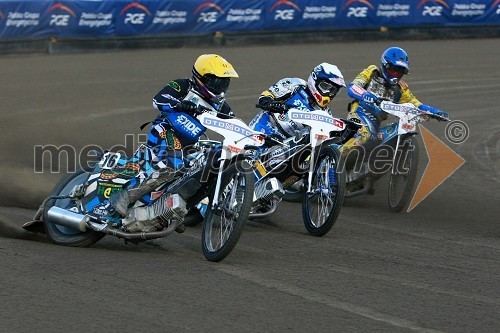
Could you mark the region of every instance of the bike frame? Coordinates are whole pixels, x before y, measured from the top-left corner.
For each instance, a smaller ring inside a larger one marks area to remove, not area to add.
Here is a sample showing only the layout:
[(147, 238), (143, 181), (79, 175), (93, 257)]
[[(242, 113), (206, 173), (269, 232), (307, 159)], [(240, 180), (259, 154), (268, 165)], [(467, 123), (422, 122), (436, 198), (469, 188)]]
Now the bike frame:
[(238, 155), (243, 153), (246, 146), (262, 146), (264, 143), (264, 139), (260, 132), (253, 131), (241, 120), (236, 118), (224, 119), (219, 118), (209, 112), (205, 112), (198, 117), (198, 119), (206, 128), (218, 133), (224, 137), (223, 143), (223, 148), (221, 152), (220, 163), (218, 169), (214, 198), (212, 204), (213, 209), (217, 206), (222, 177), (222, 173), (224, 169), (225, 162), (232, 159)]
[[(413, 135), (417, 134), (417, 125), (419, 122), (426, 121), (433, 114), (427, 111), (420, 110), (411, 103), (405, 103), (399, 104), (388, 101), (383, 101), (379, 104), (381, 110), (398, 118), (397, 127), (397, 133), (394, 129), (385, 137), (383, 137), (382, 143), (387, 142), (396, 136), (397, 136), (397, 140), (395, 150), (397, 152), (403, 135)], [(396, 154), (393, 154), (392, 168), (391, 172), (394, 174), (396, 172), (395, 165)], [(384, 128), (387, 128), (394, 125), (392, 123)]]
[(303, 111), (296, 109), (290, 109), (288, 112), (288, 116), (294, 121), (300, 123), (309, 127), (309, 135), (311, 150), (311, 154), (308, 175), (308, 187), (307, 192), (311, 193), (311, 186), (314, 169), (315, 148), (319, 146), (330, 139), (330, 133), (334, 131), (336, 132), (345, 130), (346, 125), (342, 120), (333, 117), (325, 111), (320, 110), (310, 111)]

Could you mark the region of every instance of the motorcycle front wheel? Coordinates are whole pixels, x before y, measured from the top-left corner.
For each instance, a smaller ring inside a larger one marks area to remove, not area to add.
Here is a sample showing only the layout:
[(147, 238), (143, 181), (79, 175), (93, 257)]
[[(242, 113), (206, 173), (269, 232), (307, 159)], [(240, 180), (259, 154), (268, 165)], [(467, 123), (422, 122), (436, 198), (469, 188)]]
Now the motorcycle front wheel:
[[(64, 199), (49, 200), (46, 205), (44, 210), (43, 223), (46, 234), (51, 242), (61, 245), (76, 247), (85, 247), (93, 244), (101, 239), (105, 234), (91, 230), (88, 230), (84, 232), (68, 227), (56, 224), (51, 222), (47, 213), (50, 208), (54, 206), (68, 210), (78, 211), (75, 200), (69, 198)], [(65, 196), (69, 194), (75, 185), (83, 184), (88, 179), (88, 174), (84, 171), (80, 169), (75, 172), (64, 177), (55, 187), (50, 196)]]
[(346, 180), (345, 173), (340, 163), (341, 154), (335, 147), (323, 147), (319, 152), (314, 170), (311, 187), (311, 192), (307, 193), (307, 182), (305, 182), (302, 204), (303, 221), (306, 229), (311, 235), (320, 237), (328, 233), (336, 222), (338, 216), (344, 200), (346, 188)]
[(239, 239), (249, 215), (253, 199), (254, 185), (254, 180), (251, 166), (247, 161), (241, 160), (231, 165), (223, 172), (219, 194), (217, 199), (218, 203), (213, 208), (213, 194), (209, 200), (208, 208), (202, 226), (202, 247), (205, 258), (210, 261), (217, 262), (222, 260), (233, 250)]
[(406, 139), (396, 153), (395, 165), (392, 169), (389, 180), (388, 201), (389, 208), (393, 212), (401, 212), (409, 203), (416, 179), (417, 175), (419, 151), (417, 139), (413, 136)]

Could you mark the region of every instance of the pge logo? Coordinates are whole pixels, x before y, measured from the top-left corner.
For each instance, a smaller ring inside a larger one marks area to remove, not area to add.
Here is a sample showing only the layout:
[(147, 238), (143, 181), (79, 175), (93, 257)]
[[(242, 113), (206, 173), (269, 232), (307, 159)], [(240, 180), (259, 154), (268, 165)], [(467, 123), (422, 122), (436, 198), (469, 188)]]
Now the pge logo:
[[(269, 12), (275, 12), (274, 19), (275, 20), (292, 20), (294, 19), (295, 11), (301, 12), (301, 8), (299, 6), (292, 2), (288, 0), (279, 0), (270, 8)], [(277, 7), (282, 5), (286, 5), (287, 6), (292, 7), (292, 9), (277, 9)]]
[[(218, 17), (224, 15), (224, 12), (221, 7), (214, 3), (210, 2), (205, 2), (196, 9), (194, 13), (195, 15), (199, 14), (197, 21), (198, 22), (213, 23), (217, 22)], [(206, 8), (212, 8), (216, 10), (204, 11), (202, 11)]]
[[(368, 11), (369, 9), (373, 10), (376, 8), (367, 0), (349, 0), (344, 4), (343, 9), (345, 10), (348, 6), (349, 8), (348, 12), (345, 16), (350, 17), (364, 18), (368, 16)], [(354, 3), (360, 3), (366, 5), (366, 6), (353, 7), (349, 7), (349, 6)]]
[[(446, 0), (423, 0), (416, 6), (419, 8), (423, 7), (422, 16), (431, 16), (435, 17), (437, 16), (441, 16), (443, 11), (444, 7), (449, 8), (449, 5), (444, 1)], [(427, 5), (425, 6), (423, 5), (429, 2), (440, 4), (443, 6), (437, 5), (433, 6), (429, 6)]]
[(50, 19), (50, 21), (49, 25), (52, 26), (68, 26), (69, 22), (71, 16), (76, 17), (75, 13), (72, 9), (65, 5), (61, 4), (56, 4), (49, 8), (49, 13), (52, 12), (56, 11), (62, 14), (51, 14)]
[[(141, 25), (145, 23), (146, 15), (150, 16), (152, 15), (148, 8), (141, 4), (136, 2), (134, 2), (124, 7), (120, 13), (120, 16), (126, 14), (124, 21), (125, 24)], [(128, 12), (131, 8), (136, 8), (142, 12)]]
[(424, 10), (422, 11), (422, 15), (425, 16), (441, 16), (442, 14), (443, 7), (439, 6), (424, 6)]
[(498, 15), (500, 15), (500, 0), (496, 0), (492, 5), (492, 9), (495, 6), (497, 6), (496, 13)]

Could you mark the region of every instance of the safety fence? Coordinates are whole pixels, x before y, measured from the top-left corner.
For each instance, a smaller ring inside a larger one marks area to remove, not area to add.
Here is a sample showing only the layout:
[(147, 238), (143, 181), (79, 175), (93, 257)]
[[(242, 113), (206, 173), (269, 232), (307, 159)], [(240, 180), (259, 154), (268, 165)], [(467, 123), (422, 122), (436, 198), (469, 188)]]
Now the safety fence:
[(358, 29), (380, 27), (472, 26), (487, 25), (500, 25), (500, 0), (288, 0), (223, 0), (205, 1), (183, 0), (130, 1), (118, 0), (63, 1), (41, 0), (33, 1), (11, 0), (0, 0), (0, 39), (25, 39), (45, 37), (66, 38), (79, 37), (110, 37), (173, 34), (200, 34), (217, 32), (280, 31), (295, 31), (349, 29)]

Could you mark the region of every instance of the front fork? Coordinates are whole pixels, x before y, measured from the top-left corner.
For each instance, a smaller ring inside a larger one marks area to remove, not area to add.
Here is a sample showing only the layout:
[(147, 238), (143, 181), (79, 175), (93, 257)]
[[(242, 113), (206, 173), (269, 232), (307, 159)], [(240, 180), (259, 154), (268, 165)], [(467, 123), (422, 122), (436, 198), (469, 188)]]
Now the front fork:
[(312, 150), (311, 148), (310, 162), (308, 174), (308, 187), (307, 192), (310, 193), (311, 193), (311, 189), (313, 176), (315, 165), (315, 159), (314, 161), (315, 155), (315, 148), (313, 148)]
[(311, 138), (311, 147), (310, 162), (308, 174), (308, 184), (307, 193), (311, 193), (313, 191), (311, 191), (313, 175), (315, 167), (315, 156), (317, 147), (321, 145), (323, 142), (323, 140), (319, 140), (316, 138)]
[(220, 189), (222, 180), (222, 176), (224, 168), (225, 161), (226, 160), (221, 158), (219, 168), (217, 177), (215, 190), (214, 193), (214, 197), (212, 201), (212, 209), (214, 209), (216, 208), (218, 204), (219, 194)]
[[(402, 142), (403, 142), (403, 149), (404, 147), (404, 142), (409, 138), (418, 133), (409, 133), (402, 135), (398, 135), (393, 158), (392, 163), (391, 174), (394, 175), (398, 173), (397, 157), (397, 153)], [(407, 157), (408, 151), (406, 151), (406, 155), (401, 155), (402, 162), (403, 160), (404, 162)], [(408, 147), (409, 150), (412, 147)]]
[(392, 175), (396, 174), (397, 168), (396, 163), (397, 151), (398, 153), (399, 146), (401, 139), (401, 135), (398, 135), (395, 149), (393, 156), (392, 167), (391, 173)]

